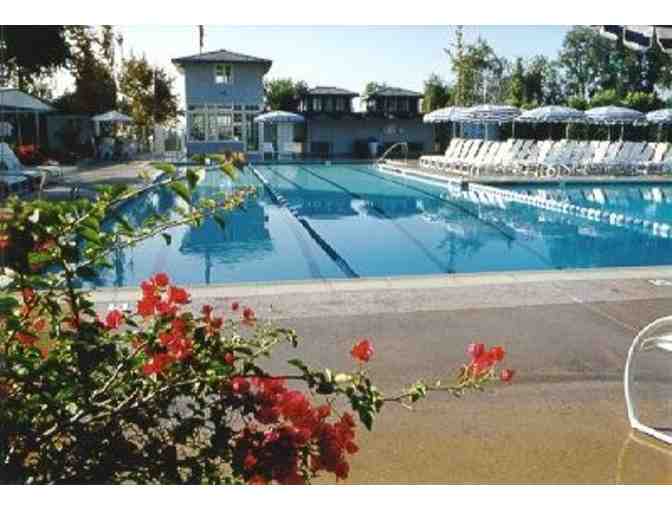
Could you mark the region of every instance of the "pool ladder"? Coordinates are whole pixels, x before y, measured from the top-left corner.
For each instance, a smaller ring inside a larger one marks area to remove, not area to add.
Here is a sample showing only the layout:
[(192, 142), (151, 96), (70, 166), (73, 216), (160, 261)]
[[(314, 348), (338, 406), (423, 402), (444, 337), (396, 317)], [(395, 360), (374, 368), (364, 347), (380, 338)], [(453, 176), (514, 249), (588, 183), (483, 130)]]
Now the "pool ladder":
[(407, 142), (399, 142), (394, 144), (386, 150), (376, 162), (377, 164), (384, 163), (387, 155), (391, 152), (397, 147), (402, 147), (404, 155), (404, 163), (407, 164), (408, 160), (408, 153), (409, 151)]

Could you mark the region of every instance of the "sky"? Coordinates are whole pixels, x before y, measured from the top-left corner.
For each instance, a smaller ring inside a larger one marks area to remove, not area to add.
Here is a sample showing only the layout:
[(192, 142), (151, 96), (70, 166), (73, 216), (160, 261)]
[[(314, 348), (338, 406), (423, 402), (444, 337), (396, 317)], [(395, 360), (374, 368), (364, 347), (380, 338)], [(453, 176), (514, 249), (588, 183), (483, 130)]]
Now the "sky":
[[(368, 81), (376, 81), (421, 92), (424, 82), (430, 73), (436, 73), (446, 79), (451, 80), (450, 65), (443, 49), (454, 40), (455, 26), (210, 26), (206, 25), (204, 51), (224, 49), (274, 60), (268, 78), (286, 77), (307, 82), (309, 86), (326, 85), (342, 87), (360, 93)], [(170, 61), (174, 58), (198, 53), (198, 29), (196, 25), (184, 26), (155, 26), (119, 25), (114, 28), (124, 35), (123, 54), (144, 54), (151, 63), (168, 69), (177, 79), (177, 87), (181, 97), (184, 93), (184, 81)], [(474, 41), (479, 35), (487, 40), (497, 54), (508, 58), (533, 56), (539, 54), (556, 57), (569, 26), (529, 26), (465, 26), (466, 41)], [(58, 88), (62, 89), (70, 84), (67, 79), (60, 79)]]

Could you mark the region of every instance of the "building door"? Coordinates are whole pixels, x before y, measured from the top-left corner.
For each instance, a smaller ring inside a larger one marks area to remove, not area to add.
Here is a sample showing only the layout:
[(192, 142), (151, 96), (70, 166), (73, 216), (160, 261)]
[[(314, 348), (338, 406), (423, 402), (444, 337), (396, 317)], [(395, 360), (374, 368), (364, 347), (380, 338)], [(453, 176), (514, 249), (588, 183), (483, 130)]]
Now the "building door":
[(278, 153), (284, 153), (289, 152), (289, 144), (293, 143), (294, 135), (294, 125), (290, 123), (281, 123), (277, 125), (277, 149)]

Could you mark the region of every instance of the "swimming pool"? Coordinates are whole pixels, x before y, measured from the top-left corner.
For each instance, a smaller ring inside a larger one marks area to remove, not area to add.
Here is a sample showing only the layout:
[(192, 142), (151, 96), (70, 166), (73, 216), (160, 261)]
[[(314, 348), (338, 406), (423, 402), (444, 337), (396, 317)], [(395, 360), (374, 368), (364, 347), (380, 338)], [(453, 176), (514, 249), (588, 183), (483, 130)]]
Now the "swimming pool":
[[(216, 193), (241, 185), (254, 185), (259, 192), (242, 209), (229, 213), (223, 230), (211, 219), (199, 227), (185, 226), (171, 229), (172, 243), (167, 247), (162, 239), (151, 239), (113, 255), (113, 268), (102, 273), (97, 286), (133, 286), (157, 271), (167, 271), (180, 284), (218, 284), (240, 282), (395, 276), (505, 271), (660, 265), (672, 264), (672, 239), (664, 232), (639, 227), (645, 224), (672, 223), (672, 185), (630, 184), (551, 184), (499, 186), (523, 196), (529, 196), (604, 213), (603, 222), (579, 215), (504, 199), (496, 194), (478, 193), (461, 187), (410, 179), (379, 170), (370, 165), (340, 164), (329, 165), (287, 164), (247, 167), (234, 183), (217, 171), (209, 171), (196, 190), (201, 196)], [(166, 213), (181, 199), (159, 190), (125, 205), (122, 212), (132, 221), (140, 221), (153, 212)], [(631, 218), (623, 224), (609, 221), (609, 215)]]

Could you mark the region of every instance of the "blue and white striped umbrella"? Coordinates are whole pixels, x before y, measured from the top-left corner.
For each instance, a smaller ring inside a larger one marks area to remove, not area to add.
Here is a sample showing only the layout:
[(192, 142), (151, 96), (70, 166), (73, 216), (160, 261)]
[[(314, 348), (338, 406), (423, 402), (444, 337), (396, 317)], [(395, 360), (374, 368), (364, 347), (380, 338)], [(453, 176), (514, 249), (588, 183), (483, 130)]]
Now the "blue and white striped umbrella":
[(662, 109), (650, 112), (646, 116), (647, 121), (651, 123), (658, 124), (672, 124), (672, 109)]
[(585, 119), (585, 112), (573, 108), (561, 106), (545, 106), (526, 111), (516, 119), (516, 122), (543, 123), (579, 122)]
[(305, 122), (304, 117), (298, 114), (290, 112), (280, 111), (270, 111), (272, 112), (264, 113), (254, 118), (255, 122), (274, 124), (283, 123), (301, 123)]
[(606, 106), (602, 107), (597, 107), (586, 111), (585, 114), (586, 119), (589, 123), (600, 124), (628, 124), (641, 123), (646, 121), (646, 116), (639, 111), (628, 108), (613, 106)]
[(423, 122), (428, 123), (435, 123), (458, 122), (464, 120), (467, 112), (469, 108), (463, 107), (453, 106), (439, 109), (426, 114), (423, 117)]
[(463, 121), (467, 122), (484, 123), (502, 123), (514, 121), (521, 114), (521, 110), (515, 107), (508, 105), (500, 105), (484, 104), (469, 108)]
[(600, 32), (604, 37), (614, 41), (621, 39), (624, 45), (636, 51), (645, 52), (649, 50), (656, 41), (664, 52), (672, 55), (672, 25), (596, 25), (592, 27)]

